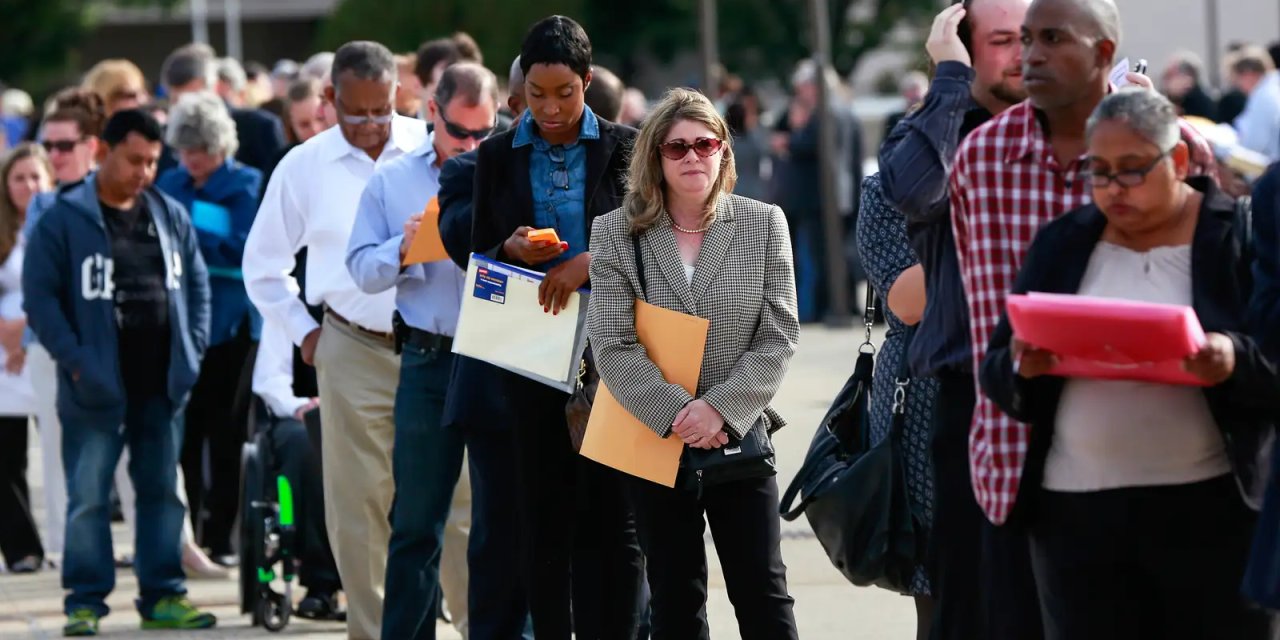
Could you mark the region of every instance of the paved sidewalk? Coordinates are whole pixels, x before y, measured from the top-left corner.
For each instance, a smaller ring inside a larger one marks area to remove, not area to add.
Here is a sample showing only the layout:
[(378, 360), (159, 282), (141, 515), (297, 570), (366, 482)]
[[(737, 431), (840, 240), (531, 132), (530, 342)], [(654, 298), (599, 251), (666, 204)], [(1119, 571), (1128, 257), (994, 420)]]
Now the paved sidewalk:
[[(911, 599), (875, 589), (861, 589), (850, 586), (831, 565), (802, 518), (795, 523), (783, 523), (783, 549), (801, 637), (810, 640), (881, 640), (914, 638), (915, 617)], [(779, 452), (779, 483), (784, 489), (802, 462), (815, 426), (852, 369), (861, 335), (860, 329), (834, 331), (815, 326), (804, 327), (801, 344), (776, 404), (790, 424), (774, 438)], [(200, 632), (141, 632), (132, 603), (137, 585), (130, 571), (120, 571), (116, 590), (108, 601), (114, 613), (103, 620), (101, 637), (158, 640), (170, 638), (269, 638), (267, 631), (250, 627), (248, 617), (239, 614), (237, 581), (192, 582), (188, 585), (193, 602), (219, 615), (218, 628)], [(62, 621), (62, 593), (57, 572), (48, 571), (32, 576), (0, 575), (0, 639), (60, 637)], [(712, 567), (708, 611), (714, 638), (736, 638), (738, 630), (709, 537), (706, 544)], [(345, 638), (342, 625), (294, 620), (281, 635), (293, 638)], [(42, 509), (38, 451), (30, 456), (33, 500)], [(114, 530), (117, 551), (131, 551), (132, 544), (122, 527), (116, 526)], [(441, 624), (438, 637), (442, 640), (458, 640), (457, 632)]]

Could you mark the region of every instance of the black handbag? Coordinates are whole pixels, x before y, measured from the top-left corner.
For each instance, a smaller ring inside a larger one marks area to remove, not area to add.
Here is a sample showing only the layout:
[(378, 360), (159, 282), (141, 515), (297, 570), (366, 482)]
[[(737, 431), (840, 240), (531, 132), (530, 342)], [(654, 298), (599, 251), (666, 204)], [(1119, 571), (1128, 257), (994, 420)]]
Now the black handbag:
[(908, 594), (916, 568), (923, 556), (925, 530), (908, 497), (901, 439), (905, 426), (906, 397), (910, 384), (904, 363), (895, 382), (892, 429), (888, 437), (873, 446), (870, 441), (870, 396), (873, 379), (875, 350), (870, 338), (874, 315), (874, 292), (869, 291), (865, 310), (866, 336), (853, 373), (818, 427), (800, 471), (785, 492), (780, 503), (781, 517), (791, 522), (804, 513), (832, 563), (852, 583), (862, 587), (872, 585)]

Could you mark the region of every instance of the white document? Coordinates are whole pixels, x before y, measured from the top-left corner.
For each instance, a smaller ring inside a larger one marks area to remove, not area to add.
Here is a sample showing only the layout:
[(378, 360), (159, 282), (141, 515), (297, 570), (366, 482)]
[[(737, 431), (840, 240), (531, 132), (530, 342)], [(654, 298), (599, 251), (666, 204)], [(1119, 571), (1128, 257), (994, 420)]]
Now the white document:
[(1130, 84), (1126, 77), (1127, 73), (1131, 70), (1129, 59), (1126, 57), (1114, 66), (1110, 72), (1109, 78), (1111, 83), (1117, 88), (1120, 88)]
[(584, 291), (575, 292), (570, 298), (568, 306), (558, 314), (546, 313), (538, 302), (538, 290), (545, 274), (491, 260), (481, 255), (472, 254), (467, 272), (457, 332), (452, 352), (478, 359), (569, 393), (575, 388), (579, 365), (586, 342), (585, 322), (588, 294)]

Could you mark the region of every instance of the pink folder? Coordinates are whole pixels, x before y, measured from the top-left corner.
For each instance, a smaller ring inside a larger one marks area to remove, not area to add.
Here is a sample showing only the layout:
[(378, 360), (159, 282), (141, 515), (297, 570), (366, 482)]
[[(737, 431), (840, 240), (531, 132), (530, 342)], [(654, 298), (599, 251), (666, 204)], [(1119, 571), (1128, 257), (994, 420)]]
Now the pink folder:
[(1026, 295), (1011, 294), (1007, 300), (1007, 311), (1015, 334), (1025, 342), (1051, 351), (1059, 356), (1059, 363), (1050, 373), (1057, 376), (1146, 381), (1169, 384), (1206, 386), (1205, 382), (1181, 369), (1183, 359), (1199, 350), (1207, 342), (1203, 330), (1193, 309), (1187, 306), (1150, 303), (1077, 295), (1032, 292)]

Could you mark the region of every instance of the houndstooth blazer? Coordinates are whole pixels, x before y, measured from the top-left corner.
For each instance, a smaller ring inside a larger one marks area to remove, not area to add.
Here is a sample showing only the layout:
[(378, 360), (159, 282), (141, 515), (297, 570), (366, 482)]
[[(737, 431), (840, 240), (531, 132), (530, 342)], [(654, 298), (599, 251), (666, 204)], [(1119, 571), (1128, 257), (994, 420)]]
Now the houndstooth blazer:
[(587, 320), (589, 339), (599, 374), (623, 406), (664, 438), (679, 411), (695, 397), (665, 379), (635, 338), (634, 305), (638, 297), (661, 307), (710, 319), (710, 328), (697, 394), (724, 417), (727, 429), (741, 439), (763, 415), (769, 432), (786, 424), (769, 405), (781, 384), (800, 334), (789, 229), (781, 208), (734, 195), (720, 197), (714, 221), (704, 238), (692, 280), (688, 282), (670, 221), (660, 222), (643, 233), (640, 240), (647, 290), (641, 295), (628, 216), (620, 209), (596, 219), (592, 229), (590, 274), (591, 292)]

